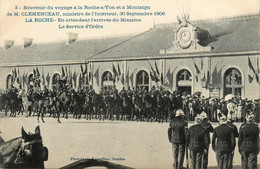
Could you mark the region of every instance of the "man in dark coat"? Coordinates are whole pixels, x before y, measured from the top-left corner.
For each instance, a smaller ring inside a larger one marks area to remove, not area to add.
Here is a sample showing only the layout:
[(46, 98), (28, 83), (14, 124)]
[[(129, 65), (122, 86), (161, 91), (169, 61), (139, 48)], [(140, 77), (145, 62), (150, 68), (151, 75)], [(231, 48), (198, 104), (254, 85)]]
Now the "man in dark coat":
[(188, 148), (189, 146), (190, 152), (190, 156), (191, 168), (194, 169), (201, 169), (202, 167), (202, 159), (204, 151), (207, 147), (208, 143), (207, 133), (205, 128), (201, 126), (202, 119), (200, 115), (197, 115), (195, 118), (195, 125), (191, 126), (187, 131), (186, 140), (186, 144)]
[[(229, 157), (235, 146), (235, 139), (233, 134), (233, 130), (227, 125), (227, 120), (226, 116), (223, 115), (220, 119), (220, 125), (217, 127), (215, 129), (213, 133), (212, 140), (212, 148), (216, 153), (217, 158), (218, 166), (219, 169), (228, 169), (228, 165)], [(216, 141), (217, 139), (217, 143)]]
[[(238, 138), (239, 132), (238, 134), (238, 130), (236, 126), (236, 125), (233, 124), (233, 123), (236, 119), (236, 117), (231, 115), (230, 113), (228, 116), (227, 123), (227, 125), (233, 130), (233, 134), (235, 138)], [(229, 162), (228, 166), (230, 166), (227, 168), (232, 169), (233, 167), (233, 161), (234, 153), (235, 145), (234, 148), (231, 153), (229, 157), (229, 161), (228, 164)]]
[(208, 163), (208, 153), (210, 141), (210, 133), (213, 133), (214, 129), (213, 127), (210, 123), (208, 119), (208, 116), (207, 116), (206, 112), (203, 111), (200, 115), (202, 119), (201, 126), (206, 130), (207, 140), (206, 148), (204, 149), (203, 162), (203, 169), (207, 169)]
[(242, 168), (245, 169), (256, 169), (257, 167), (257, 156), (259, 152), (259, 130), (258, 126), (254, 123), (254, 119), (255, 117), (253, 113), (251, 113), (246, 116), (246, 123), (240, 127), (238, 139), (238, 145), (239, 151), (241, 155), (242, 159)]
[(174, 161), (173, 165), (175, 169), (178, 169), (183, 168), (184, 155), (185, 151), (185, 141), (186, 135), (185, 137), (185, 132), (187, 129), (187, 122), (184, 121), (184, 114), (183, 110), (179, 109), (176, 111), (176, 115), (175, 117), (170, 123), (168, 130), (168, 138), (169, 140), (172, 144), (172, 149)]

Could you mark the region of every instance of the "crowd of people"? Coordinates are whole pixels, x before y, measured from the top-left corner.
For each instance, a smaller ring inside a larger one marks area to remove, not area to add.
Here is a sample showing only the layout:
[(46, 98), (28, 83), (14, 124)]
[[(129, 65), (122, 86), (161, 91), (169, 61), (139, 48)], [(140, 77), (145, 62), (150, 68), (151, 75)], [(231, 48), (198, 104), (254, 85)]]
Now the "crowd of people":
[[(218, 114), (223, 113), (226, 117), (229, 113), (236, 122), (245, 122), (246, 110), (251, 110), (257, 117), (258, 120), (260, 103), (259, 100), (252, 100), (237, 98), (237, 97), (226, 99), (206, 98), (199, 92), (194, 93), (196, 94), (191, 95), (184, 92), (177, 91), (171, 92), (163, 88), (162, 86), (158, 87), (152, 86), (150, 91), (147, 91), (147, 88), (143, 87), (132, 88), (128, 87), (127, 89), (123, 88), (120, 92), (115, 86), (101, 86), (99, 93), (96, 93), (91, 85), (80, 86), (77, 91), (68, 84), (67, 85), (66, 80), (60, 79), (57, 84), (52, 86), (52, 89), (48, 89), (45, 85), (42, 90), (40, 85), (30, 84), (26, 92), (21, 87), (18, 89), (12, 85), (6, 92), (1, 94), (1, 97), (8, 92), (11, 93), (8, 99), (1, 99), (1, 103), (0, 108), (6, 110), (10, 109), (11, 111), (10, 100), (14, 97), (18, 97), (18, 95), (21, 91), (25, 93), (25, 98), (21, 102), (33, 101), (34, 93), (38, 93), (44, 100), (48, 100), (47, 105), (51, 102), (50, 98), (58, 97), (64, 92), (69, 99), (67, 103), (62, 102), (58, 105), (71, 105), (66, 107), (66, 111), (61, 109), (59, 111), (72, 113), (74, 117), (81, 117), (81, 114), (89, 114), (93, 115), (98, 113), (95, 110), (94, 97), (98, 95), (103, 98), (104, 104), (99, 104), (102, 106), (109, 111), (119, 111), (119, 109), (115, 110), (118, 103), (118, 99), (127, 98), (132, 103), (126, 104), (131, 111), (129, 114), (129, 119), (140, 118), (140, 113), (143, 113), (144, 118), (155, 119), (162, 122), (168, 120), (175, 115), (176, 109), (183, 109), (187, 121), (193, 121), (197, 115), (203, 111), (207, 114), (208, 118), (211, 122), (218, 122), (219, 118)], [(29, 109), (28, 104), (20, 104), (20, 110)], [(84, 109), (85, 105), (90, 105), (90, 108)], [(118, 107), (124, 107), (122, 100), (121, 103)], [(78, 108), (73, 110), (73, 104)], [(46, 111), (48, 111), (49, 106), (46, 106)], [(109, 112), (108, 112), (106, 116), (111, 116)], [(160, 109), (157, 107), (166, 107)], [(55, 111), (58, 111), (57, 107)]]
[[(246, 115), (246, 119), (244, 123), (240, 126), (239, 133), (237, 127), (233, 123), (235, 119), (230, 114), (226, 117), (223, 113), (219, 118), (219, 125), (214, 129), (210, 123), (207, 114), (203, 112), (195, 117), (195, 124), (188, 127), (188, 123), (184, 120), (185, 115), (182, 109), (177, 109), (175, 118), (170, 122), (168, 130), (168, 137), (169, 141), (172, 145), (173, 161), (173, 167), (176, 169), (183, 169), (184, 156), (186, 152), (187, 162), (188, 160), (188, 151), (189, 149), (191, 169), (206, 169), (208, 165), (208, 161), (210, 144), (212, 144), (212, 149), (216, 154), (216, 158), (217, 164), (219, 169), (233, 169), (233, 163), (234, 151), (236, 147), (236, 138), (238, 138), (238, 149), (241, 156), (241, 168), (246, 169), (257, 169), (257, 158), (259, 151), (259, 129), (257, 124), (255, 121), (255, 116), (253, 112), (248, 109)], [(213, 133), (212, 138), (210, 138), (210, 133)]]

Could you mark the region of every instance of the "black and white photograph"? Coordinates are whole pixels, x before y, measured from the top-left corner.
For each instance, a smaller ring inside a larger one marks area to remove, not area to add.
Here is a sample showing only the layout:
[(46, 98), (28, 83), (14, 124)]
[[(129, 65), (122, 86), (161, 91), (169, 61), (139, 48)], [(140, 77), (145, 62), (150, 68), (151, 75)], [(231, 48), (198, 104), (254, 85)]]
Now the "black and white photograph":
[(82, 0), (75, 1), (62, 0), (0, 0), (0, 168), (31, 168), (92, 169), (243, 169), (260, 169), (259, 151), (260, 91), (260, 2), (256, 0), (225, 1), (221, 0), (210, 1), (202, 0)]

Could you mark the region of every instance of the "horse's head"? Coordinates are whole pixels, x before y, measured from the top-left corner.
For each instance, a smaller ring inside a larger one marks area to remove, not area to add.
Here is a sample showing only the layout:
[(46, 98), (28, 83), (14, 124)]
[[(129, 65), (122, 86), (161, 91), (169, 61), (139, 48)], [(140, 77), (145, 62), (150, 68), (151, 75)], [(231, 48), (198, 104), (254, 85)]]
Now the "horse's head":
[(35, 129), (35, 133), (34, 134), (30, 133), (28, 134), (25, 132), (23, 128), (22, 129), (22, 142), (21, 147), (18, 152), (17, 155), (18, 156), (15, 162), (19, 164), (23, 167), (28, 168), (44, 168), (44, 161), (47, 161), (48, 157), (48, 149), (42, 145), (42, 138), (40, 133), (40, 129), (38, 125)]

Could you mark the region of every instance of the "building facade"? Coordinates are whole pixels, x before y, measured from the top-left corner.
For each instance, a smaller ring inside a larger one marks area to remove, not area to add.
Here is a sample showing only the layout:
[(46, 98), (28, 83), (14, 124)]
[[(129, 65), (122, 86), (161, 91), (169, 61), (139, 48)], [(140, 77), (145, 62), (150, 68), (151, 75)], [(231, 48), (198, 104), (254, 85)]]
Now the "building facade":
[[(229, 18), (224, 18), (213, 20), (207, 20), (195, 21), (183, 20), (178, 23), (158, 25), (151, 29), (138, 35), (112, 38), (77, 41), (70, 43), (59, 43), (51, 44), (31, 45), (25, 48), (14, 46), (7, 49), (2, 49), (0, 53), (0, 80), (1, 78), (0, 88), (4, 90), (9, 87), (14, 76), (19, 77), (19, 84), (25, 87), (33, 80), (33, 76), (38, 73), (42, 83), (46, 84), (50, 88), (55, 84), (59, 76), (68, 76), (72, 85), (76, 89), (81, 85), (93, 85), (94, 89), (98, 92), (102, 86), (111, 86), (115, 85), (119, 90), (128, 87), (135, 88), (140, 87), (150, 91), (152, 86), (162, 86), (167, 90), (172, 92), (177, 90), (190, 94), (197, 92), (201, 92), (204, 97), (224, 98), (227, 94), (233, 94), (242, 98), (255, 99), (260, 99), (259, 65), (260, 55), (259, 13), (255, 15), (241, 16)], [(16, 80), (14, 85), (19, 85)], [(83, 81), (84, 78), (88, 79)]]

